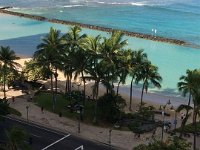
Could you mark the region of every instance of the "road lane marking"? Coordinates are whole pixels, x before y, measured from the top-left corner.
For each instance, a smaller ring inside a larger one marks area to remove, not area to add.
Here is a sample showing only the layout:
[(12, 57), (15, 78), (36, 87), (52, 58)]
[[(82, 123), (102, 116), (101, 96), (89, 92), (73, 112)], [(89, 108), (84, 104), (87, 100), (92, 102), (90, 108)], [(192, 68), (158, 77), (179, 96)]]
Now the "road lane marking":
[(63, 134), (60, 133), (46, 128), (35, 124), (36, 123), (29, 123), (31, 122), (28, 123), (21, 120), (6, 116), (3, 116), (6, 118), (20, 123), (25, 124), (29, 126), (32, 126), (46, 131), (59, 135), (65, 135)]
[(70, 136), (70, 134), (67, 135), (60, 139), (49, 145), (42, 149), (40, 150), (45, 150), (59, 142)]
[(81, 146), (73, 150), (80, 150), (78, 149), (83, 150), (84, 150), (84, 148), (82, 144)]
[(30, 134), (33, 136), (39, 138), (41, 138), (41, 136), (34, 134)]

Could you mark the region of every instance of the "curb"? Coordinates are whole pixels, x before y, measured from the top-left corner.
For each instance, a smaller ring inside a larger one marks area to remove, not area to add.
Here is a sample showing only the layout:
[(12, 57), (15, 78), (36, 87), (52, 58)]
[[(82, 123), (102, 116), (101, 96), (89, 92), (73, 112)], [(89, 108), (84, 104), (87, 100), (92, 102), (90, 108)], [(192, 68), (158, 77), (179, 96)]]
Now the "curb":
[(27, 123), (32, 124), (37, 126), (41, 126), (41, 127), (49, 129), (55, 131), (59, 133), (66, 134), (70, 134), (74, 136), (78, 137), (82, 139), (85, 139), (89, 141), (94, 142), (97, 144), (102, 144), (108, 147), (114, 148), (116, 150), (126, 150), (126, 149), (119, 147), (111, 145), (110, 145), (107, 143), (92, 139), (89, 138), (84, 136), (77, 133), (72, 132), (63, 130), (55, 127), (48, 126), (44, 124), (34, 121), (30, 120), (27, 122), (28, 121), (24, 118), (14, 115), (10, 114), (12, 115), (8, 115), (7, 118), (9, 118), (9, 117), (13, 119), (14, 119)]

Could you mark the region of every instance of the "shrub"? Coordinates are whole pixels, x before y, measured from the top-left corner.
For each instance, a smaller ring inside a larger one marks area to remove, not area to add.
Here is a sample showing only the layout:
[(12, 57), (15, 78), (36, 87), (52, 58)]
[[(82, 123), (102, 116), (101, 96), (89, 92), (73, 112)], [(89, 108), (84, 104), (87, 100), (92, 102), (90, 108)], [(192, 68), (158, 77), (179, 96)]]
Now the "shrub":
[(104, 95), (98, 99), (98, 113), (99, 117), (103, 120), (105, 120), (109, 122), (114, 123), (120, 120), (122, 112), (122, 110), (125, 106), (125, 101), (122, 97), (118, 95), (112, 94), (109, 93)]

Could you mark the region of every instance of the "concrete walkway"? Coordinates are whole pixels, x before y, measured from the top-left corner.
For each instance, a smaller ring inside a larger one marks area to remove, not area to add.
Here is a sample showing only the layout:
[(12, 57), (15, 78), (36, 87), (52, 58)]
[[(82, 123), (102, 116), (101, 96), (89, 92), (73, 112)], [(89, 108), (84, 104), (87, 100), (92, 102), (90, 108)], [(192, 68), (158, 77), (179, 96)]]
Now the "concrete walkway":
[[(37, 106), (32, 102), (26, 101), (31, 97), (27, 95), (24, 95), (18, 91), (10, 91), (9, 95), (14, 94), (14, 92), (16, 97), (14, 102), (13, 103), (10, 97), (9, 103), (10, 101), (10, 106), (16, 109), (21, 112), (22, 116), (23, 119), (27, 119), (27, 106), (29, 107), (28, 110), (28, 118), (29, 120), (47, 127), (53, 128), (58, 130), (76, 135), (90, 140), (99, 142), (107, 144), (109, 144), (109, 128), (103, 128), (81, 123), (81, 129), (79, 134), (78, 131), (78, 120), (73, 120), (63, 117), (59, 117), (59, 115), (50, 112), (45, 110), (42, 114), (41, 109), (41, 108)], [(138, 139), (134, 137), (134, 133), (130, 131), (121, 131), (113, 129), (112, 128), (111, 137), (111, 145), (117, 147), (121, 150), (132, 150), (132, 148), (140, 144), (145, 144), (151, 141), (152, 139), (152, 133), (148, 133), (141, 135), (139, 139)], [(161, 128), (157, 128), (154, 138), (158, 139), (162, 138), (161, 137)], [(164, 119), (172, 122), (174, 118), (172, 112), (171, 117), (167, 117)], [(178, 118), (178, 123), (177, 127), (180, 126), (180, 115), (178, 115), (177, 120)], [(156, 115), (156, 119), (158, 119), (162, 120), (162, 116), (160, 115)], [(164, 133), (164, 139), (166, 139), (169, 135), (166, 133)], [(192, 142), (192, 138), (187, 139), (191, 142)], [(169, 110), (165, 110), (169, 112), (171, 111)]]
[[(49, 112), (44, 110), (44, 113), (41, 112), (41, 108), (37, 106), (33, 103), (27, 101), (27, 96), (25, 95), (19, 98), (15, 98), (15, 102), (10, 101), (10, 106), (20, 111), (22, 115), (22, 118), (27, 119), (27, 111), (26, 106), (29, 106), (28, 113), (28, 118), (29, 120), (43, 125), (48, 127), (55, 128), (62, 131), (66, 132), (70, 132), (72, 134), (76, 135), (92, 140), (104, 143), (109, 144), (109, 131), (110, 129), (98, 127), (93, 126), (81, 123), (81, 133), (78, 133), (78, 121), (69, 119), (64, 117), (59, 117), (59, 115)], [(144, 141), (138, 140), (134, 138), (134, 133), (133, 133), (129, 131), (124, 131), (112, 130), (111, 135), (111, 145), (117, 147), (121, 150), (123, 149), (130, 150), (135, 146)]]

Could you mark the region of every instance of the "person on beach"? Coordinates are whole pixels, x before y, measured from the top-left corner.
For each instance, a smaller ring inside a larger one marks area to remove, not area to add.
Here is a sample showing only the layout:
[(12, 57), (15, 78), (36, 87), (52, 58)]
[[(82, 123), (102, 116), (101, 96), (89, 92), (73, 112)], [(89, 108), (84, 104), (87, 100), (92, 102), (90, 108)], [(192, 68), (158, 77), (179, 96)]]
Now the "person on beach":
[(15, 97), (13, 95), (12, 97), (12, 101), (14, 104), (15, 100)]
[(41, 106), (41, 112), (44, 113), (43, 110), (44, 110), (43, 106)]

